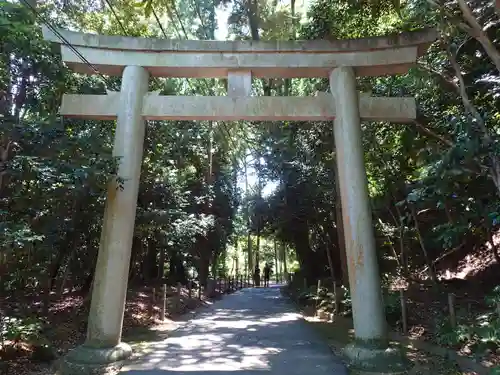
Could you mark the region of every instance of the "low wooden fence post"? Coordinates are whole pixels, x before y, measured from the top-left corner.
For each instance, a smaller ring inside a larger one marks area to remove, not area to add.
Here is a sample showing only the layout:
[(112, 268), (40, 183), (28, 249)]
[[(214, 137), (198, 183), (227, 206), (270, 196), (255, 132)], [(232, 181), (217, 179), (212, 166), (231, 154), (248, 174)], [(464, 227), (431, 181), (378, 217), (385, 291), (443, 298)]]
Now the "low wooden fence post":
[(403, 289), (400, 289), (401, 309), (402, 328), (403, 334), (407, 335), (408, 331), (408, 326), (407, 309), (407, 305), (405, 296), (404, 291)]
[(162, 291), (162, 298), (161, 313), (160, 318), (163, 322), (164, 321), (166, 316), (167, 298), (167, 285), (165, 284), (163, 284)]
[(336, 282), (334, 281), (333, 285), (334, 303), (334, 315), (338, 315), (339, 313), (339, 305), (338, 290)]
[(317, 313), (317, 311), (320, 298), (321, 285), (321, 281), (319, 278), (317, 283), (316, 298), (316, 304), (315, 309)]
[(154, 286), (151, 290), (152, 293), (151, 296), (149, 309), (149, 313), (150, 317), (154, 317), (154, 310), (156, 299), (156, 290)]

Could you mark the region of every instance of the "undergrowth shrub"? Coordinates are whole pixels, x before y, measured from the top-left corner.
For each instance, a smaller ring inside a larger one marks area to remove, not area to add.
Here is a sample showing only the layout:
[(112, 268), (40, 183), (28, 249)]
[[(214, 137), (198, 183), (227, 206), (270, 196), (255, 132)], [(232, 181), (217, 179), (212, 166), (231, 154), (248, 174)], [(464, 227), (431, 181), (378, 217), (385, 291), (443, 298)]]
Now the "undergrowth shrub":
[(494, 311), (477, 316), (472, 320), (463, 312), (457, 313), (457, 325), (453, 328), (447, 316), (440, 318), (437, 323), (436, 340), (438, 344), (453, 347), (462, 346), (466, 344), (470, 347), (474, 354), (479, 356), (490, 350), (497, 350), (500, 346), (500, 318), (498, 315), (498, 305), (500, 302), (500, 288), (497, 286), (492, 292), (485, 297), (485, 300), (488, 305), (495, 309)]
[(32, 361), (49, 361), (55, 358), (55, 353), (50, 343), (42, 333), (43, 325), (43, 321), (34, 317), (22, 319), (14, 317), (4, 316), (0, 316), (0, 359), (5, 360), (14, 359), (12, 358), (26, 354), (21, 349), (22, 344), (29, 348)]

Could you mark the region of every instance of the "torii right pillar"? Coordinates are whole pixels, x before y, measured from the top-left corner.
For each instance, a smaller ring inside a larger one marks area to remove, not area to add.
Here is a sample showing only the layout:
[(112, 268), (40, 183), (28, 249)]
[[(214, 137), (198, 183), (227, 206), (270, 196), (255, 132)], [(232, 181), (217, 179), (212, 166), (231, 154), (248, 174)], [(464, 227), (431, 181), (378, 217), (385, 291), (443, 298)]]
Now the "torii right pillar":
[(380, 281), (374, 233), (362, 143), (362, 135), (359, 108), (359, 94), (356, 88), (356, 78), (352, 67), (338, 67), (330, 73), (330, 87), (335, 105), (336, 115), (334, 125), (334, 132), (341, 200), (350, 289), (352, 304), (355, 342), (345, 348), (345, 354), (350, 360), (352, 366), (366, 371), (398, 373), (407, 370), (408, 363), (400, 351), (389, 348), (387, 336), (387, 327)]

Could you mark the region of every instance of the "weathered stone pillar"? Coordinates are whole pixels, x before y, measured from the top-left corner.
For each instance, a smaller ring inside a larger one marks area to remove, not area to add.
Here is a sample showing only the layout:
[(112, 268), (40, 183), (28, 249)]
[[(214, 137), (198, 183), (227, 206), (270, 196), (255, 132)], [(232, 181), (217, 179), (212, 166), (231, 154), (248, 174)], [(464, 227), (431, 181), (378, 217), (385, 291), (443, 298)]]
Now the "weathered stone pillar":
[(148, 73), (143, 67), (129, 66), (124, 69), (121, 90), (121, 100), (118, 114), (113, 154), (118, 160), (117, 178), (113, 179), (109, 184), (100, 245), (94, 279), (86, 342), (80, 347), (68, 354), (62, 366), (64, 374), (87, 374), (95, 372), (97, 368), (109, 363), (127, 358), (131, 353), (131, 347), (121, 341), (121, 337), (130, 259), (135, 219), (145, 132), (145, 122), (142, 117), (143, 99), (148, 90)]
[(334, 126), (334, 131), (340, 189), (343, 222), (353, 314), (353, 319), (356, 342), (346, 348), (346, 354), (351, 360), (354, 366), (377, 371), (385, 371), (387, 366), (399, 368), (402, 362), (393, 357), (397, 352), (387, 349), (388, 344), (386, 332), (387, 328), (384, 311), (371, 210), (369, 199), (368, 184), (365, 167), (358, 99), (359, 95), (356, 88), (356, 79), (353, 69), (349, 67), (338, 67), (330, 75), (330, 86), (335, 104), (336, 116)]

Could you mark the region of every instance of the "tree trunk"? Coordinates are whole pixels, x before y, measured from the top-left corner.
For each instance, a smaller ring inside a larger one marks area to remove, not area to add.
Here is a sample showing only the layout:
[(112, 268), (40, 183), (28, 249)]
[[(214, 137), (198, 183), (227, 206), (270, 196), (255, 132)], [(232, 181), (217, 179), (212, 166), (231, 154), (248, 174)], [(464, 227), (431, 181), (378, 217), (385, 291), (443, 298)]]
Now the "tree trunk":
[(428, 267), (429, 276), (432, 281), (437, 284), (438, 280), (435, 272), (434, 267), (431, 261), (427, 251), (420, 231), (419, 226), (417, 215), (414, 205), (411, 203), (409, 203), (410, 208), (411, 212), (414, 222), (417, 235), (424, 258)]
[[(80, 294), (86, 299), (89, 294), (90, 291), (93, 283), (93, 279), (95, 274), (95, 270), (97, 259), (98, 253), (97, 255), (98, 250), (97, 248), (97, 251), (95, 251), (93, 256), (90, 256), (91, 261), (89, 274), (86, 278), (80, 290)], [(92, 247), (92, 236), (88, 236), (87, 239), (86, 248), (90, 250)]]
[(287, 246), (283, 241), (282, 246), (282, 251), (283, 257), (282, 255), (283, 267), (283, 273), (285, 281), (288, 282), (289, 279), (287, 265), (287, 251), (286, 246)]
[(405, 246), (405, 227), (402, 214), (398, 207), (396, 198), (394, 193), (391, 190), (391, 196), (394, 201), (394, 205), (398, 218), (396, 218), (391, 209), (390, 204), (387, 207), (388, 212), (393, 219), (394, 223), (398, 228), (399, 236), (400, 257), (400, 261), (402, 273), (406, 278), (409, 274), (408, 265), (408, 260), (406, 255)]
[(135, 266), (138, 258), (141, 252), (142, 246), (142, 241), (139, 237), (134, 236), (132, 244), (132, 248), (130, 261), (129, 268), (128, 280), (129, 282), (133, 280), (136, 274), (136, 268)]
[(331, 243), (327, 242), (325, 249), (327, 256), (330, 272), (331, 280), (332, 278), (332, 283), (335, 284), (336, 282), (336, 277), (335, 275), (333, 263), (331, 255), (331, 250), (329, 249), (333, 249), (333, 246), (327, 246)]
[(155, 239), (150, 237), (147, 241), (147, 252), (146, 256), (144, 260), (144, 265), (145, 277), (147, 281), (151, 281), (151, 280), (155, 279), (158, 274), (157, 258), (158, 254), (158, 250)]
[(158, 272), (157, 277), (159, 280), (163, 280), (164, 276), (165, 262), (165, 246), (162, 246), (160, 249), (160, 254)]
[(463, 17), (467, 23), (468, 23), (469, 27), (463, 24), (461, 25), (463, 30), (467, 32), (480, 43), (483, 47), (485, 51), (492, 61), (496, 67), (499, 74), (500, 72), (500, 52), (491, 41), (488, 37), (482, 26), (481, 26), (471, 10), (465, 0), (458, 0), (459, 6), (462, 12)]
[(293, 240), (296, 252), (301, 267), (302, 275), (306, 278), (309, 285), (315, 284), (316, 280), (328, 274), (325, 266), (327, 263), (326, 253), (322, 252), (314, 252), (311, 247), (309, 236), (309, 227), (307, 221), (298, 219), (294, 219), (292, 225), (294, 229), (293, 234)]
[(246, 205), (245, 207), (247, 231), (247, 245), (248, 273), (253, 276), (254, 269), (253, 254), (252, 247), (252, 243), (250, 229), (251, 225), (250, 218), (249, 204), (250, 204), (248, 197), (249, 197), (248, 174), (247, 173), (247, 161), (245, 156), (244, 164), (245, 184), (245, 195), (247, 199)]
[(258, 4), (258, 0), (246, 0), (247, 2), (247, 14), (251, 36), (252, 40), (257, 41), (261, 40), (260, 39), (259, 30), (259, 25)]
[(277, 283), (278, 281), (279, 274), (278, 263), (278, 258), (277, 241), (275, 237), (274, 242), (274, 249), (275, 267), (275, 277)]
[(255, 252), (255, 263), (256, 267), (259, 266), (260, 262), (260, 226), (257, 230), (257, 240)]
[(201, 285), (206, 286), (208, 281), (209, 273), (209, 262), (204, 261), (203, 260), (199, 266), (199, 281)]

